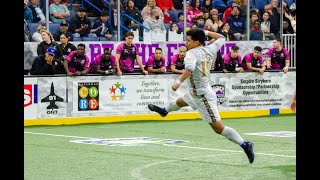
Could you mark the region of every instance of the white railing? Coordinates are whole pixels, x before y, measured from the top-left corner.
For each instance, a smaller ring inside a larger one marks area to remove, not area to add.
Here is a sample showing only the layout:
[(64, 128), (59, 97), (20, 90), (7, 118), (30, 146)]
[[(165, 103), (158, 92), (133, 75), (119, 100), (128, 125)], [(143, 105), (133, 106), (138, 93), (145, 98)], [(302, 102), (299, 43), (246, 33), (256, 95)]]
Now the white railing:
[(289, 51), (290, 55), (290, 67), (296, 67), (296, 34), (283, 34), (283, 36), (282, 43), (285, 48)]

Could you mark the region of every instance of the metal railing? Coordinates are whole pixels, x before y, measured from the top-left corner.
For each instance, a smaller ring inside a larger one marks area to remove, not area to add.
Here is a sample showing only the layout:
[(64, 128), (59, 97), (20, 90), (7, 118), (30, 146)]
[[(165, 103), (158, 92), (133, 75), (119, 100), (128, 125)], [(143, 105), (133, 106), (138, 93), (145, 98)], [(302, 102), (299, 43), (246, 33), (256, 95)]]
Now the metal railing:
[[(101, 14), (102, 10), (101, 9), (92, 3), (88, 0), (81, 0), (81, 7), (84, 7), (84, 2), (85, 2), (90, 5), (95, 9), (99, 11)], [(109, 7), (108, 13), (109, 17), (108, 22), (109, 25), (111, 25), (111, 17), (112, 13), (111, 15), (112, 9), (112, 4), (106, 0), (103, 0), (104, 2), (108, 4), (108, 9)], [(71, 3), (70, 4), (71, 6)]]
[(283, 34), (282, 37), (282, 41), (283, 47), (284, 47), (289, 51), (290, 55), (290, 67), (296, 67), (296, 34)]
[[(132, 31), (125, 26), (121, 24), (123, 21), (123, 16), (127, 17), (128, 18), (132, 21), (133, 21), (137, 24), (140, 25), (141, 29), (142, 32), (144, 28), (148, 30), (151, 30), (145, 26), (141, 23), (133, 18), (127, 14), (123, 13), (121, 13), (120, 21), (121, 23), (120, 22), (120, 27), (128, 31), (128, 32)], [(123, 35), (122, 30), (123, 29), (120, 29), (121, 33), (119, 34), (121, 35), (120, 40), (122, 39), (122, 33)], [(139, 36), (139, 40), (143, 41), (143, 37)]]

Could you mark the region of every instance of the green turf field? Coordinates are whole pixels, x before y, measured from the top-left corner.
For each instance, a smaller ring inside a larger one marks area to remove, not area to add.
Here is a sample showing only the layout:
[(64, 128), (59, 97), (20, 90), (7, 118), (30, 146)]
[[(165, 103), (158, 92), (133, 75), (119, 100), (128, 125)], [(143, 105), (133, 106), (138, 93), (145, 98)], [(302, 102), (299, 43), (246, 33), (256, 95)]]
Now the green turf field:
[[(24, 128), (24, 176), (26, 180), (102, 180), (123, 180), (132, 179), (173, 180), (177, 179), (182, 180), (202, 180), (207, 179), (236, 180), (253, 179), (251, 180), (276, 179), (286, 180), (291, 179), (296, 179), (296, 139), (295, 135), (291, 137), (263, 136), (251, 135), (244, 133), (273, 132), (285, 131), (285, 136), (296, 131), (296, 115), (279, 115), (253, 118), (223, 119), (224, 124), (235, 129), (245, 140), (254, 141), (256, 157), (254, 163), (250, 164), (241, 147), (222, 136), (217, 134), (203, 120), (163, 121), (152, 121), (97, 124), (90, 124), (59, 126), (33, 126)], [(186, 141), (173, 143), (172, 139)]]

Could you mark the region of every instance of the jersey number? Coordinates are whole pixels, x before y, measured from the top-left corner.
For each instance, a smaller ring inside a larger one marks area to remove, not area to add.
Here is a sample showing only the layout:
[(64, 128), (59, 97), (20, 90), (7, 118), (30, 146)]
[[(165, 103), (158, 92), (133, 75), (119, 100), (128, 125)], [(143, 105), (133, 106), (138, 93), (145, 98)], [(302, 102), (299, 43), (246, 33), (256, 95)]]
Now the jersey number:
[(212, 60), (207, 60), (209, 61), (203, 61), (201, 62), (202, 68), (202, 77), (209, 75), (212, 63)]

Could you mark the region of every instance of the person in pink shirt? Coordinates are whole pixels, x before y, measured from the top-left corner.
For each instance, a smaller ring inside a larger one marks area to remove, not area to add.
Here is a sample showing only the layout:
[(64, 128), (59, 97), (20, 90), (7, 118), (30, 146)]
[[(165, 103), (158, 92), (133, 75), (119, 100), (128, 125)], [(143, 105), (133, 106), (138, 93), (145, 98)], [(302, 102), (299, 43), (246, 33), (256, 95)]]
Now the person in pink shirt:
[(224, 57), (224, 70), (223, 68), (224, 73), (226, 73), (230, 71), (237, 72), (244, 72), (244, 69), (242, 67), (242, 60), (240, 55), (239, 54), (239, 47), (237, 46), (232, 46), (231, 48), (231, 52), (227, 53)]
[(91, 72), (95, 73), (104, 74), (110, 75), (115, 73), (116, 71), (116, 60), (115, 56), (110, 53), (112, 53), (112, 49), (110, 48), (106, 48), (103, 50), (103, 54), (100, 54), (96, 56), (93, 62), (92, 67), (92, 68), (90, 67)]
[(132, 43), (134, 36), (133, 32), (127, 32), (124, 37), (125, 37), (125, 42), (119, 44), (116, 50), (116, 63), (117, 73), (120, 77), (124, 71), (124, 73), (130, 73), (134, 72), (134, 64), (136, 60), (138, 64), (143, 73), (143, 74), (148, 75), (148, 71), (145, 70), (142, 64), (142, 62), (139, 55), (138, 54), (136, 45)]
[(161, 48), (156, 48), (155, 51), (154, 55), (152, 55), (149, 57), (145, 67), (148, 71), (148, 72), (155, 73), (164, 73), (166, 72), (166, 68), (165, 59), (163, 55), (162, 50)]
[(184, 69), (185, 69), (184, 61), (185, 55), (186, 57), (187, 48), (185, 46), (181, 46), (179, 49), (179, 54), (176, 54), (172, 56), (169, 62), (167, 67), (167, 71), (170, 72), (181, 74), (182, 74)]
[(174, 7), (173, 1), (171, 0), (156, 0), (156, 3), (158, 7), (162, 10), (166, 9), (169, 10), (176, 10)]
[(81, 43), (77, 45), (77, 51), (72, 51), (66, 58), (64, 62), (64, 67), (66, 71), (67, 75), (71, 76), (84, 75), (88, 74), (90, 65), (91, 62), (89, 57), (85, 54), (85, 44)]
[(260, 74), (262, 75), (266, 69), (266, 68), (261, 55), (262, 48), (259, 46), (255, 46), (253, 52), (246, 54), (242, 61), (242, 66), (244, 70), (247, 70), (256, 71)]
[[(204, 14), (201, 10), (200, 4), (200, 0), (192, 0), (191, 4), (188, 10), (190, 12), (191, 16), (191, 23), (195, 22), (198, 18), (200, 16), (202, 16), (203, 18)], [(188, 18), (187, 17), (187, 21), (189, 21), (190, 22)]]
[(286, 72), (287, 74), (290, 63), (290, 56), (288, 50), (281, 45), (281, 39), (279, 38), (275, 38), (277, 39), (273, 40), (273, 48), (270, 48), (267, 54), (268, 57), (266, 62), (267, 68), (268, 69), (282, 69), (285, 74)]

